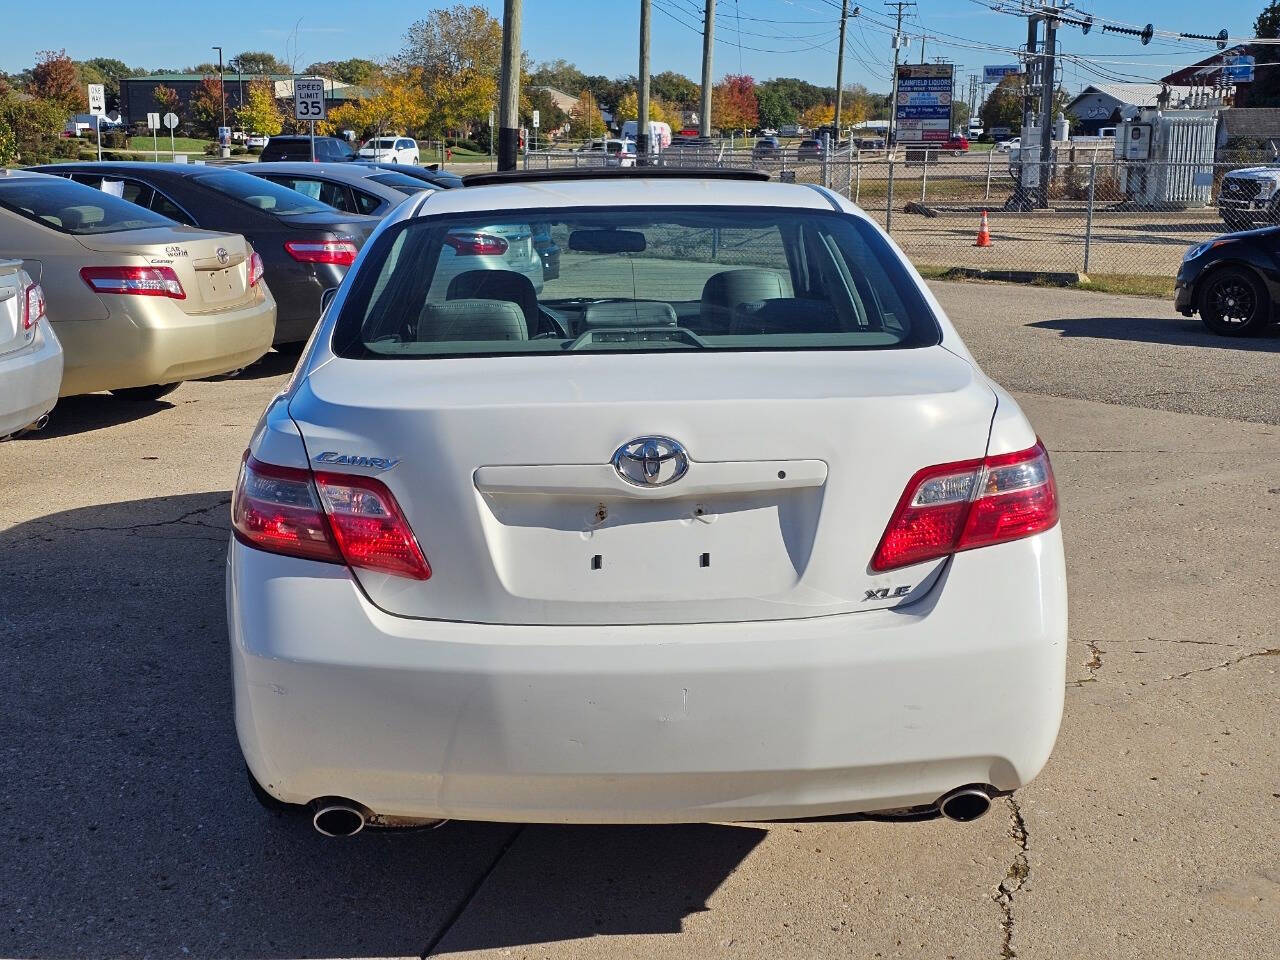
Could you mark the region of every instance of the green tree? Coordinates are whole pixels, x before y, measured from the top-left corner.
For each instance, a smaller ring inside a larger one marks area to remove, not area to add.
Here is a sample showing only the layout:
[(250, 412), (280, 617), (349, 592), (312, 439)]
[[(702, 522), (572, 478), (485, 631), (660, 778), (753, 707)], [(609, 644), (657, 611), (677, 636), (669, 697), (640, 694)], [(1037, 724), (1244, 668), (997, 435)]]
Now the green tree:
[[(1247, 104), (1252, 107), (1280, 107), (1280, 68), (1272, 69), (1269, 65), (1280, 63), (1280, 44), (1255, 44), (1246, 51), (1254, 55), (1259, 68), (1255, 70), (1254, 80), (1247, 90)], [(1260, 39), (1280, 39), (1280, 2), (1273, 0), (1260, 13), (1254, 22), (1254, 34)]]
[(571, 112), (571, 131), (575, 139), (593, 139), (603, 136), (606, 130), (602, 116), (597, 102), (590, 90), (585, 88), (578, 94), (578, 103)]
[(529, 82), (533, 85), (550, 86), (567, 93), (587, 87), (587, 77), (574, 65), (563, 59), (538, 63), (529, 73)]
[(680, 107), (692, 107), (699, 102), (701, 86), (678, 72), (667, 70), (652, 76), (650, 84), (651, 95)]
[(776, 129), (796, 122), (797, 112), (795, 108), (778, 89), (762, 84), (757, 91), (758, 118), (761, 127)]
[(0, 99), (0, 132), (7, 134), (8, 144), (0, 149), (15, 155), (9, 159), (0, 158), (0, 163), (36, 163), (52, 159), (62, 142), (61, 133), (73, 109), (55, 100), (39, 98), (21, 97), (11, 92)]
[(273, 82), (266, 79), (256, 79), (250, 84), (245, 104), (236, 111), (236, 117), (241, 127), (250, 132), (273, 136), (281, 133), (284, 118), (276, 101)]
[(311, 64), (305, 69), (307, 74), (324, 77), (355, 85), (363, 84), (378, 71), (378, 64), (370, 60), (359, 58), (352, 58), (341, 61), (324, 61)]
[(78, 63), (77, 66), (83, 83), (96, 82), (103, 83), (108, 107), (118, 109), (120, 105), (119, 100), (120, 88), (119, 83), (121, 79), (145, 76), (146, 71), (139, 68), (132, 68), (119, 59), (104, 57), (95, 57)]
[(556, 103), (550, 92), (545, 89), (533, 89), (522, 87), (522, 100), (527, 94), (527, 108), (523, 103), (521, 109), (521, 123), (525, 126), (532, 126), (532, 110), (539, 110), (540, 128), (544, 136), (549, 132), (561, 128), (570, 118)]
[(280, 61), (274, 54), (264, 51), (243, 51), (231, 59), (237, 64), (239, 71), (248, 74), (272, 75), (277, 74), (288, 74), (292, 73), (290, 66)]
[(1021, 127), (1023, 111), (1023, 93), (1025, 74), (1013, 74), (1004, 77), (988, 95), (979, 112), (986, 132), (995, 127), (1006, 127), (1016, 131)]

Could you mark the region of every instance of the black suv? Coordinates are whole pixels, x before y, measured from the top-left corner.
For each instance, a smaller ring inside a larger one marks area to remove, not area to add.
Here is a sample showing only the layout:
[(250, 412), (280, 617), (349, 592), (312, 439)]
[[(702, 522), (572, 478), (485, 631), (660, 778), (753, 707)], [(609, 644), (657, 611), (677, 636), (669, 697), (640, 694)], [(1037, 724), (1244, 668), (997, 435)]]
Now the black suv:
[[(297, 136), (272, 136), (258, 159), (264, 162), (283, 161), (308, 161), (312, 159), (310, 136), (301, 135)], [(315, 139), (315, 152), (314, 159), (318, 162), (339, 162), (356, 160), (356, 150), (342, 138), (318, 135)]]

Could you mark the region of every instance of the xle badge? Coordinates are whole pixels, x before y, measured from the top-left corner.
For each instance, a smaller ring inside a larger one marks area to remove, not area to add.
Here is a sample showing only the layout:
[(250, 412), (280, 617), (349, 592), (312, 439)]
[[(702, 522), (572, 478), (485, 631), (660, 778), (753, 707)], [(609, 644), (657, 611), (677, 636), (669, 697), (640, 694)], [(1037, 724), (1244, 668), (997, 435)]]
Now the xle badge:
[(875, 599), (899, 598), (908, 595), (912, 589), (912, 585), (905, 585), (894, 588), (884, 588), (873, 590), (866, 590), (862, 603)]

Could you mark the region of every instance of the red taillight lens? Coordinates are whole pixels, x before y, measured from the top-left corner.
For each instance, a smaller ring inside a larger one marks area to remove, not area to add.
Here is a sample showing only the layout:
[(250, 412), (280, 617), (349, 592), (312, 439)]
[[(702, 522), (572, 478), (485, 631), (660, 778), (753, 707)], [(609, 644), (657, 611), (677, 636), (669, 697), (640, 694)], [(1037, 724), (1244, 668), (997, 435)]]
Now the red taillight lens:
[(1056, 489), (1047, 452), (1040, 442), (1020, 452), (924, 468), (910, 479), (871, 562), (872, 570), (885, 571), (941, 557), (959, 551), (1024, 538), (1051, 528), (1060, 519)]
[(483, 233), (464, 231), (446, 234), (443, 241), (454, 249), (459, 255), (501, 255), (506, 253), (510, 247), (503, 237)]
[(431, 569), (396, 501), (384, 484), (369, 477), (334, 473), (312, 474), (310, 470), (269, 465), (246, 455), (232, 500), (232, 521), (237, 539), (246, 544), (266, 551), (320, 561), (338, 563), (421, 580), (430, 579)]
[(22, 324), (24, 330), (31, 330), (46, 313), (46, 303), (42, 288), (39, 284), (30, 284), (25, 288), (22, 309)]
[(247, 280), (249, 288), (255, 287), (262, 279), (264, 272), (264, 265), (261, 256), (256, 252), (251, 254), (248, 263)]
[(339, 547), (347, 563), (354, 567), (361, 567), (421, 580), (429, 579), (432, 571), (409, 526), (390, 491), (379, 481), (363, 476), (333, 473), (315, 473), (316, 485)]
[(331, 241), (287, 241), (284, 247), (292, 258), (300, 262), (334, 264), (348, 266), (352, 264), (356, 258), (358, 250), (355, 244), (348, 240), (335, 240)]
[(169, 267), (85, 267), (80, 270), (81, 277), (91, 289), (100, 294), (119, 294), (166, 297), (180, 300), (185, 299), (186, 294), (175, 271)]

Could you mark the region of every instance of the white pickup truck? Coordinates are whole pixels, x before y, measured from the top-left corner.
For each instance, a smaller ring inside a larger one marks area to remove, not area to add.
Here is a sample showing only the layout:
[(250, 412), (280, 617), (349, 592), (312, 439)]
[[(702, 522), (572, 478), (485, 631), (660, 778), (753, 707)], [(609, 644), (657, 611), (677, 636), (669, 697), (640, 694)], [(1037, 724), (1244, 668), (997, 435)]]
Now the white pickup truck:
[(1257, 166), (1232, 171), (1223, 177), (1218, 194), (1218, 209), (1224, 224), (1232, 231), (1245, 230), (1259, 224), (1280, 224), (1280, 166)]

